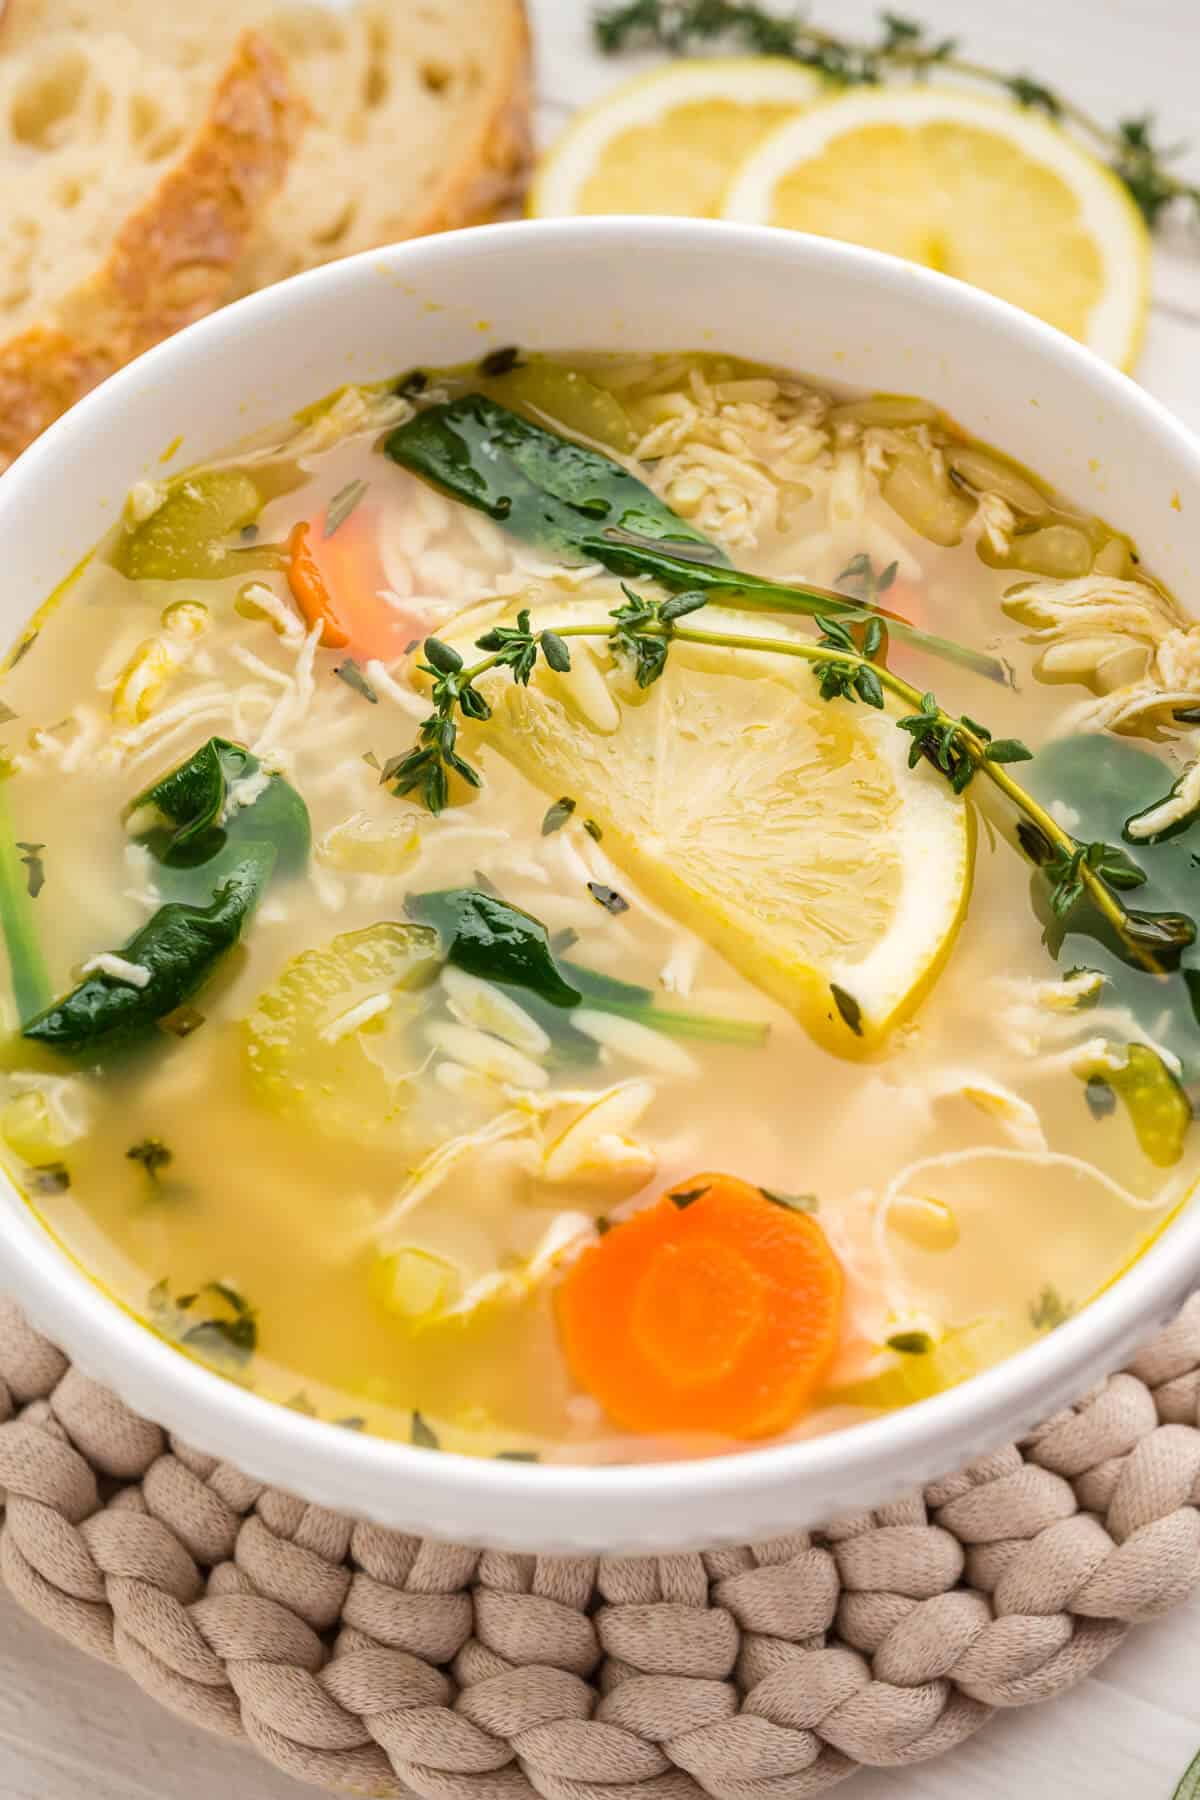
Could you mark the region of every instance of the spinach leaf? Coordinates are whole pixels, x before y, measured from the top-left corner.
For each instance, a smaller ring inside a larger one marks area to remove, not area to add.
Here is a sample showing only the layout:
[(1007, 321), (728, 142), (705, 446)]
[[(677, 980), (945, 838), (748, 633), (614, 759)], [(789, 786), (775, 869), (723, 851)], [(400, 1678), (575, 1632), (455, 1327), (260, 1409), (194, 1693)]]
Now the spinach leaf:
[(145, 1034), (193, 997), (239, 938), (270, 878), (302, 868), (310, 846), (308, 810), (295, 788), (275, 774), (249, 802), (237, 807), (232, 783), (259, 774), (258, 761), (244, 748), (215, 737), (135, 798), (126, 816), (132, 833), (162, 865), (161, 886), (171, 896), (117, 952), (122, 959), (147, 971), (148, 978), (140, 988), (99, 972), (89, 975), (60, 1000), (44, 1006), (24, 1024), (22, 1036), (70, 1056), (105, 1054)]
[(149, 980), (140, 988), (98, 972), (89, 975), (67, 994), (27, 1022), (21, 1035), (67, 1055), (96, 1054), (114, 1049), (149, 1031), (159, 1019), (190, 999), (237, 941), (275, 862), (271, 846), (258, 846), (259, 857), (248, 856), (204, 908), (177, 902), (166, 903), (116, 953), (124, 960), (148, 970)]
[(504, 985), (525, 989), (556, 1007), (571, 1008), (580, 1005), (583, 996), (562, 977), (551, 951), (547, 929), (539, 920), (497, 897), (472, 888), (435, 891), (410, 897), (405, 906), (411, 917), (436, 927), (449, 961), (472, 975)]
[(384, 447), (386, 455), (458, 500), (486, 513), (520, 538), (558, 556), (590, 561), (598, 552), (591, 547), (606, 526), (651, 542), (663, 540), (687, 543), (704, 550), (706, 560), (725, 565), (724, 554), (680, 518), (643, 483), (611, 459), (542, 428), (477, 392), (424, 410), (389, 434)]
[[(1189, 992), (1200, 988), (1200, 956), (1194, 916), (1200, 885), (1195, 857), (1200, 853), (1200, 823), (1192, 822), (1168, 838), (1136, 843), (1137, 870), (1146, 878), (1138, 893), (1145, 906), (1129, 914), (1141, 939), (1169, 973), (1163, 975), (1132, 965), (1085, 895), (1056, 917), (1042, 872), (1033, 875), (1032, 902), (1044, 926), (1048, 948), (1066, 969), (1077, 964), (1099, 969), (1105, 978), (1104, 1004), (1127, 1005), (1155, 1042), (1173, 1051), (1183, 1063), (1185, 1083), (1200, 1078), (1200, 1029)], [(1161, 758), (1124, 740), (1085, 733), (1058, 740), (1041, 749), (1029, 765), (1028, 787), (1044, 804), (1065, 807), (1072, 834), (1083, 844), (1097, 843), (1115, 855), (1128, 820), (1163, 797), (1165, 769)], [(1024, 849), (1038, 862), (1037, 846), (1022, 839)]]
[[(737, 609), (813, 615), (847, 614), (859, 620), (870, 615), (871, 606), (831, 590), (785, 586), (733, 568), (721, 548), (690, 525), (618, 463), (515, 414), (480, 393), (429, 407), (392, 431), (384, 443), (384, 454), (454, 499), (483, 512), (519, 538), (551, 554), (576, 562), (597, 561), (619, 576), (655, 578), (671, 591), (692, 591), (721, 596)], [(996, 658), (921, 631), (889, 616), (889, 629), (899, 638), (995, 681), (1007, 681), (1007, 671)]]

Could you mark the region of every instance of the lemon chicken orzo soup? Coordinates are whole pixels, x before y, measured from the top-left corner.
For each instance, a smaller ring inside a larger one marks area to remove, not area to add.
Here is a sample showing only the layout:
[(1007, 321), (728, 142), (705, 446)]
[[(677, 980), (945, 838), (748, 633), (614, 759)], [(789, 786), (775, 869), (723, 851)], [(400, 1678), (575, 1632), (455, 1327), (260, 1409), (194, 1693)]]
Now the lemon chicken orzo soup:
[(0, 1100), (2, 1158), (50, 1232), (110, 1295), (181, 1352), (282, 1405), (430, 1449), (554, 1463), (665, 1459), (838, 1429), (946, 1389), (1054, 1329), (1119, 1276), (1185, 1200), (1196, 1174), (1200, 961), (1191, 909), (1200, 852), (1200, 632), (1127, 540), (917, 398), (854, 394), (722, 356), (531, 356), (501, 349), (473, 368), (413, 371), (390, 385), (347, 389), (186, 475), (137, 483), (116, 526), (15, 646), (3, 684), (0, 910), (8, 956)]

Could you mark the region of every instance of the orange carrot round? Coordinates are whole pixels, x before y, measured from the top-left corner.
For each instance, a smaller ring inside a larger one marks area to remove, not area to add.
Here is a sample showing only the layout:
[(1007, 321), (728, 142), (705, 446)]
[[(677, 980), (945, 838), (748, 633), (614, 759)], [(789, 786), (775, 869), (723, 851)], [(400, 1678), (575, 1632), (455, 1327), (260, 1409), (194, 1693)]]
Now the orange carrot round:
[(329, 648), (347, 648), (364, 659), (395, 660), (423, 630), (419, 618), (392, 605), (381, 592), (387, 586), (375, 541), (375, 509), (360, 504), (326, 537), (326, 512), (294, 526), (288, 541), (289, 556), (288, 579), (294, 597), (309, 627), (322, 623), (321, 644)]
[(819, 1224), (812, 1218), (766, 1198), (761, 1189), (725, 1174), (701, 1174), (678, 1184), (654, 1205), (613, 1228), (571, 1266), (557, 1294), (561, 1340), (573, 1377), (622, 1428), (644, 1433), (705, 1432), (746, 1439), (774, 1434), (797, 1422), (828, 1373), (838, 1341), (843, 1289), (842, 1271)]

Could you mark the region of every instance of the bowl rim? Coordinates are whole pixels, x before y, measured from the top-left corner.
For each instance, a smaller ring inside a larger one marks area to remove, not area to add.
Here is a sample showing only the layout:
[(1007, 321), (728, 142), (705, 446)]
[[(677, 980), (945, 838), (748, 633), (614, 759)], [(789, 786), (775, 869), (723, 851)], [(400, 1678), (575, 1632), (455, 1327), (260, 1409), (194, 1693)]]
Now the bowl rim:
[[(4, 1175), (3, 1183), (20, 1204), (0, 1206), (0, 1269), (32, 1317), (90, 1372), (169, 1427), (186, 1417), (186, 1439), (283, 1487), (296, 1486), (296, 1470), (311, 1470), (315, 1499), (369, 1516), (381, 1482), (403, 1483), (414, 1499), (408, 1511), (432, 1531), (465, 1500), (474, 1519), (492, 1519), (494, 1540), (530, 1548), (554, 1532), (551, 1509), (575, 1509), (570, 1543), (599, 1549), (636, 1531), (649, 1548), (679, 1546), (688, 1530), (656, 1530), (650, 1515), (660, 1501), (685, 1514), (689, 1501), (731, 1499), (748, 1488), (800, 1494), (807, 1481), (853, 1489), (885, 1463), (923, 1468), (944, 1449), (943, 1468), (1002, 1440), (1013, 1418), (1077, 1391), (1070, 1384), (1111, 1368), (1132, 1341), (1158, 1324), (1200, 1274), (1200, 1206), (1186, 1204), (1135, 1265), (1077, 1315), (1043, 1339), (948, 1392), (843, 1430), (707, 1458), (625, 1465), (526, 1464), (439, 1452), (342, 1429), (252, 1393), (186, 1357), (146, 1328), (91, 1279)], [(201, 352), (217, 357), (224, 342), (253, 332), (262, 342), (300, 296), (323, 290), (330, 308), (379, 273), (428, 277), (484, 259), (550, 248), (565, 256), (600, 245), (647, 255), (666, 249), (768, 259), (795, 277), (814, 267), (857, 276), (878, 292), (924, 297), (935, 313), (971, 313), (998, 342), (1021, 341), (1063, 365), (1087, 394), (1140, 414), (1200, 495), (1200, 442), (1167, 408), (1080, 344), (993, 295), (873, 250), (769, 227), (639, 216), (507, 222), (372, 250), (295, 276), (202, 319), (116, 374), (64, 416), (18, 458), (0, 484), (0, 516), (53, 488), (78, 438), (117, 428), (127, 400), (137, 405), (148, 386), (162, 394), (177, 359)]]

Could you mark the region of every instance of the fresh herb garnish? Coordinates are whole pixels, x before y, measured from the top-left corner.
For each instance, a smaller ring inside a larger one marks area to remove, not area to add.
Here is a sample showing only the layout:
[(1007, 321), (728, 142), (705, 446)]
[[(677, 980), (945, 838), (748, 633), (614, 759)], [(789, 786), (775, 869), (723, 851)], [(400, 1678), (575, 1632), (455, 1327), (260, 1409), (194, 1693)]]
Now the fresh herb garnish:
[(866, 606), (873, 607), (877, 604), (880, 596), (895, 583), (898, 572), (898, 562), (892, 561), (876, 576), (872, 559), (866, 552), (859, 552), (834, 579), (837, 589), (847, 589)]
[[(977, 719), (945, 713), (933, 692), (921, 692), (852, 642), (844, 644), (845, 622), (818, 615), (822, 638), (810, 641), (707, 631), (677, 621), (702, 603), (702, 595), (680, 594), (665, 602), (644, 601), (627, 587), (625, 602), (609, 614), (611, 624), (562, 625), (554, 635), (559, 641), (578, 636), (605, 639), (631, 664), (640, 685), (649, 686), (662, 677), (673, 640), (711, 647), (793, 657), (813, 663), (826, 698), (866, 697), (872, 705), (875, 682), (916, 709), (895, 722), (911, 739), (909, 766), (928, 761), (960, 795), (978, 774), (984, 775), (1020, 813), (1016, 834), (1029, 859), (1047, 870), (1052, 895), (1065, 886), (1067, 911), (1085, 896), (1133, 966), (1159, 971), (1174, 968), (1197, 931), (1185, 914), (1134, 912), (1123, 905), (1117, 893), (1145, 879), (1138, 864), (1116, 845), (1081, 845), (1008, 772), (1008, 764), (1033, 759), (1028, 747), (1016, 739), (996, 739)], [(420, 728), (418, 748), (385, 764), (383, 776), (399, 795), (420, 787), (428, 809), (441, 812), (448, 794), (446, 765), (456, 767), (477, 787), (481, 777), (457, 757), (455, 710), (480, 723), (491, 717), (491, 707), (474, 683), (496, 667), (507, 667), (516, 680), (527, 685), (536, 664), (541, 635), (532, 632), (529, 611), (520, 612), (516, 628), (494, 628), (476, 641), (489, 654), (468, 668), (458, 652), (434, 639), (427, 640), (425, 672), (434, 675), (435, 712)], [(853, 997), (838, 988), (833, 997), (844, 1020), (855, 1033), (861, 1030), (861, 1010)], [(610, 889), (617, 906), (595, 891), (604, 884), (588, 883), (594, 897), (614, 912), (624, 911), (628, 903)], [(845, 669), (855, 691), (848, 695), (842, 677), (828, 674), (836, 665)], [(864, 644), (873, 633), (871, 620), (864, 629)], [(866, 696), (857, 681), (867, 676)]]
[(479, 372), (487, 378), (497, 378), (512, 372), (520, 365), (520, 349), (516, 346), (504, 346), (487, 354), (479, 363)]
[(544, 815), (541, 825), (541, 836), (546, 837), (562, 828), (572, 816), (576, 808), (576, 801), (568, 796), (563, 796), (551, 804)]
[[(148, 1297), (148, 1309), (158, 1329), (184, 1346), (213, 1360), (230, 1362), (239, 1367), (247, 1364), (257, 1349), (258, 1337), (257, 1314), (237, 1289), (224, 1282), (214, 1281), (171, 1302), (167, 1281), (163, 1280), (152, 1289)], [(204, 1315), (196, 1318), (197, 1308)]]
[(140, 1164), (152, 1181), (157, 1181), (160, 1171), (168, 1166), (173, 1161), (173, 1153), (162, 1140), (155, 1138), (147, 1138), (133, 1145), (125, 1153), (127, 1159)]
[(1084, 866), (1094, 871), (1112, 888), (1127, 890), (1144, 884), (1147, 878), (1140, 866), (1120, 847), (1097, 841), (1086, 844), (1075, 844), (1071, 850), (1059, 849), (1040, 865), (1050, 885), (1050, 904), (1057, 917), (1063, 917), (1075, 907), (1084, 894)]
[(369, 483), (356, 477), (338, 491), (331, 499), (326, 510), (323, 534), (324, 539), (332, 537), (351, 515), (367, 493)]
[(1115, 1093), (1109, 1082), (1102, 1075), (1094, 1074), (1087, 1078), (1084, 1089), (1085, 1101), (1093, 1118), (1100, 1119), (1110, 1116), (1115, 1112), (1117, 1102)]
[(25, 857), (19, 856), (4, 783), (8, 772), (7, 765), (0, 761), (0, 922), (8, 958), (18, 1019), (22, 1024), (40, 1012), (48, 1004), (53, 990), (34, 919), (31, 889), (33, 872)]
[(420, 1412), (414, 1409), (412, 1414), (410, 1434), (410, 1441), (414, 1446), (438, 1451), (441, 1447), (439, 1437)]
[(630, 910), (630, 903), (616, 890), (605, 884), (593, 880), (587, 882), (587, 888), (594, 900), (612, 915), (620, 915)]
[(855, 1036), (862, 1036), (862, 1012), (858, 1001), (845, 989), (834, 983), (830, 983), (830, 992), (838, 1012), (843, 1021)]
[(1200, 185), (1173, 174), (1169, 166), (1188, 147), (1183, 144), (1166, 145), (1156, 140), (1152, 114), (1123, 119), (1111, 128), (1061, 92), (1026, 72), (998, 69), (962, 55), (956, 38), (937, 35), (917, 21), (886, 11), (881, 14), (882, 28), (875, 40), (856, 39), (817, 27), (795, 12), (788, 17), (746, 0), (626, 0), (597, 10), (592, 24), (597, 44), (607, 54), (653, 46), (681, 56), (723, 41), (757, 55), (784, 57), (810, 67), (838, 86), (873, 85), (896, 78), (921, 81), (941, 71), (996, 86), (1020, 105), (1073, 129), (1113, 170), (1152, 229), (1175, 203), (1200, 216)]
[(69, 1190), (71, 1183), (69, 1171), (63, 1162), (58, 1161), (31, 1167), (29, 1171), (29, 1185), (34, 1193), (45, 1195), (57, 1194)]
[(1065, 1302), (1055, 1285), (1046, 1283), (1035, 1300), (1030, 1305), (1028, 1311), (1030, 1322), (1035, 1331), (1048, 1332), (1061, 1326), (1074, 1312), (1073, 1304)]
[(370, 749), (363, 753), (361, 760), (368, 766), (376, 771), (381, 771), (381, 765), (374, 751)]
[(669, 1197), (673, 1205), (680, 1210), (684, 1210), (693, 1204), (710, 1191), (710, 1185), (706, 1184), (698, 1187), (686, 1190), (671, 1190)]
[(906, 1355), (922, 1355), (930, 1353), (934, 1347), (934, 1340), (927, 1332), (916, 1330), (894, 1333), (885, 1340), (886, 1347), (898, 1353)]
[(788, 1210), (803, 1213), (815, 1213), (819, 1208), (818, 1196), (812, 1193), (791, 1194), (759, 1187), (759, 1191), (767, 1201)]
[(333, 669), (334, 674), (371, 704), (378, 704), (378, 695), (366, 678), (356, 661), (348, 657)]
[(27, 872), (26, 884), (29, 897), (36, 900), (45, 885), (44, 861), (40, 853), (45, 849), (45, 844), (17, 841), (16, 846), (17, 850), (23, 852), (20, 859)]
[(460, 653), (433, 636), (425, 640), (425, 661), (418, 668), (433, 678), (434, 711), (420, 728), (417, 747), (405, 755), (389, 758), (380, 776), (398, 797), (418, 790), (427, 809), (436, 815), (445, 809), (449, 796), (449, 775), (455, 773), (476, 788), (481, 779), (477, 771), (458, 753), (456, 712), (478, 723), (491, 717), (491, 708), (473, 682), (488, 669), (507, 667), (518, 684), (527, 685), (541, 653), (551, 667), (565, 673), (569, 668), (569, 655), (559, 633), (532, 633), (528, 610), (521, 611), (515, 627), (495, 627), (476, 642), (491, 653), (483, 662), (467, 670)]
[(158, 1021), (159, 1029), (181, 1039), (189, 1036), (205, 1023), (205, 1015), (194, 1007), (185, 1005), (166, 1015)]

